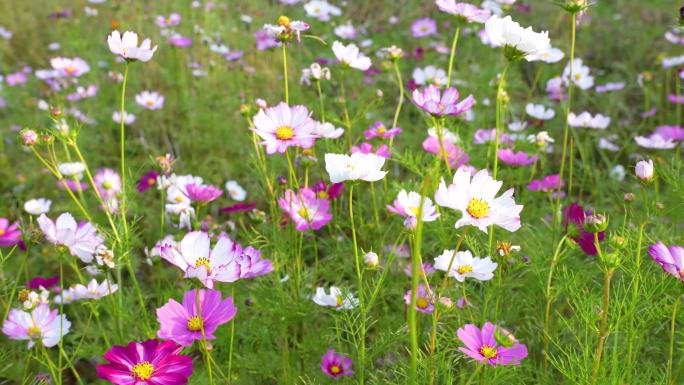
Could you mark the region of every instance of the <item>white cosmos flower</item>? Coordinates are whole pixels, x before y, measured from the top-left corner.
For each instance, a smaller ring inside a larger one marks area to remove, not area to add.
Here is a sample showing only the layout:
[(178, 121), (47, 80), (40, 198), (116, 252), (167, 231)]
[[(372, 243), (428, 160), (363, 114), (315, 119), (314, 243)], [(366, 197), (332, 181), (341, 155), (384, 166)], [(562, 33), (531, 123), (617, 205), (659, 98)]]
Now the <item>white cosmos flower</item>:
[(435, 84), (438, 88), (447, 83), (447, 75), (445, 71), (432, 65), (430, 65), (423, 68), (415, 68), (412, 75), (415, 83), (422, 86), (430, 84)]
[(456, 229), (468, 225), (475, 226), (487, 234), (487, 227), (491, 225), (497, 225), (511, 232), (516, 231), (521, 227), (520, 220), (520, 213), (523, 209), (523, 205), (516, 205), (513, 196), (514, 188), (505, 191), (499, 198), (495, 197), (502, 185), (502, 181), (497, 181), (488, 175), (487, 170), (481, 170), (471, 178), (470, 172), (463, 169), (458, 169), (455, 174), (451, 185), (447, 186), (443, 178), (435, 195), (435, 200), (438, 205), (460, 211), (463, 215), (455, 224)]
[(75, 299), (93, 299), (98, 300), (103, 297), (112, 294), (118, 290), (118, 285), (110, 282), (106, 278), (99, 285), (96, 279), (92, 279), (87, 286), (81, 284), (77, 284), (73, 289), (72, 288)]
[[(123, 120), (125, 125), (129, 125), (134, 123), (136, 119), (136, 115), (135, 114), (124, 111), (123, 116)], [(120, 124), (122, 119), (122, 116), (121, 111), (117, 111), (113, 112), (112, 117), (113, 121)]]
[(225, 188), (230, 198), (236, 201), (241, 202), (245, 200), (247, 195), (246, 191), (238, 182), (233, 180), (228, 180), (225, 185)]
[(526, 114), (538, 120), (548, 120), (552, 119), (555, 115), (555, 111), (550, 108), (547, 109), (544, 105), (540, 104), (536, 104), (528, 103), (526, 106)]
[(470, 277), (480, 281), (485, 281), (493, 278), (493, 273), (498, 264), (492, 261), (490, 257), (481, 258), (473, 256), (469, 250), (455, 252), (447, 249), (439, 256), (435, 258), (434, 267), (439, 270), (446, 271), (448, 270), (447, 275), (454, 278), (461, 283)]
[(327, 153), (325, 156), (326, 170), (330, 177), (331, 183), (337, 183), (349, 180), (361, 180), (371, 182), (377, 181), (383, 179), (387, 172), (381, 170), (385, 162), (385, 158), (372, 153), (365, 154), (358, 152), (351, 155)]
[(419, 215), (422, 217), (422, 221), (429, 222), (436, 220), (439, 216), (433, 203), (431, 199), (426, 197), (423, 200), (422, 210), (420, 212), (421, 199), (421, 195), (415, 191), (408, 192), (405, 190), (401, 190), (397, 197), (396, 203), (402, 208), (408, 217), (413, 217), (417, 219)]
[(304, 5), (304, 8), (308, 16), (315, 18), (321, 21), (329, 21), (331, 16), (337, 16), (341, 15), (341, 10), (337, 7), (330, 4), (325, 1), (319, 0), (312, 0)]
[(572, 112), (569, 113), (568, 118), (568, 124), (572, 127), (576, 127), (589, 128), (603, 130), (607, 128), (611, 121), (610, 117), (601, 114), (597, 114), (593, 117), (589, 112), (585, 111), (577, 115)]
[(570, 63), (567, 64), (563, 72), (562, 77), (563, 82), (566, 86), (569, 85), (569, 79), (572, 79), (573, 84), (583, 90), (585, 90), (594, 87), (594, 77), (590, 75), (591, 71), (589, 67), (585, 66), (581, 58), (575, 58), (572, 62), (572, 76), (570, 76)]
[(312, 132), (313, 135), (317, 137), (330, 139), (334, 139), (338, 138), (344, 134), (344, 128), (336, 128), (332, 123), (328, 122), (325, 123), (317, 122), (315, 129)]
[(108, 36), (107, 40), (110, 51), (114, 54), (120, 56), (129, 61), (139, 60), (145, 62), (149, 61), (152, 57), (158, 46), (151, 47), (151, 43), (150, 39), (144, 39), (138, 48), (138, 36), (135, 32), (125, 31), (122, 37), (117, 29)]
[(313, 300), (317, 304), (326, 307), (333, 307), (339, 310), (347, 310), (355, 308), (359, 306), (359, 300), (349, 293), (345, 296), (340, 288), (331, 285), (329, 292), (327, 294), (324, 287), (317, 287)]
[(356, 37), (356, 29), (351, 23), (351, 22), (346, 23), (348, 24), (343, 24), (336, 27), (334, 30), (335, 35), (336, 35), (342, 39), (350, 40), (354, 40)]
[(527, 61), (531, 61), (540, 60), (540, 55), (547, 50), (550, 44), (550, 40), (548, 36), (548, 31), (544, 31), (539, 33), (533, 31), (531, 27), (523, 28), (509, 16), (503, 18), (493, 15), (485, 22), (485, 30), (489, 40), (494, 47), (509, 47), (514, 48), (521, 53)]
[(648, 137), (640, 136), (635, 137), (635, 141), (639, 146), (650, 149), (672, 149), (676, 147), (677, 143), (670, 138), (666, 139), (657, 134), (653, 134)]
[(60, 172), (63, 176), (70, 177), (77, 177), (81, 175), (85, 170), (85, 164), (78, 162), (68, 162), (59, 164), (58, 168)]
[(24, 210), (28, 213), (32, 215), (40, 215), (49, 212), (51, 205), (52, 201), (44, 198), (40, 198), (36, 199), (27, 200), (24, 204)]
[(355, 44), (351, 43), (345, 46), (344, 44), (338, 41), (335, 41), (332, 48), (335, 55), (338, 60), (345, 65), (364, 71), (371, 67), (371, 59), (359, 52), (359, 48)]
[(559, 62), (564, 56), (564, 52), (557, 48), (555, 48), (549, 45), (544, 50), (537, 54), (533, 56), (533, 60), (539, 60), (549, 64)]
[(136, 103), (142, 107), (149, 110), (154, 110), (161, 109), (164, 104), (164, 96), (154, 91), (143, 91), (135, 96)]

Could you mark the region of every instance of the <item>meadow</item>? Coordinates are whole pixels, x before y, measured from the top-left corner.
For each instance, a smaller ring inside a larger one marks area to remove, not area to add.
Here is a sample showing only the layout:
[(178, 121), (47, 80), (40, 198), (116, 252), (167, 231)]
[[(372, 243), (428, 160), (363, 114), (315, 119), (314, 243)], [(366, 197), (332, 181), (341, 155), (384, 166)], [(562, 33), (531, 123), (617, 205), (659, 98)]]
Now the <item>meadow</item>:
[(0, 344), (0, 384), (119, 384), (123, 385), (308, 384), (684, 384), (684, 220), (684, 125), (684, 8), (673, 0), (428, 0), (158, 0), (33, 0), (3, 3), (0, 12)]

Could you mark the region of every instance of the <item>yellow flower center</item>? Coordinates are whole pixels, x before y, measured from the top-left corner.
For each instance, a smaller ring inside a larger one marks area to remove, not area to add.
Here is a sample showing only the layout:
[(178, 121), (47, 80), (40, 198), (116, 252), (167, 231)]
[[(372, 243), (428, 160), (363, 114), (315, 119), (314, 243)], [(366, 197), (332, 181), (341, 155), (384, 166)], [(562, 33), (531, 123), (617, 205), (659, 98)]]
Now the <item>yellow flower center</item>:
[(280, 16), (278, 19), (278, 25), (287, 28), (289, 28), (290, 24), (290, 20), (289, 17), (285, 16)]
[(574, 75), (575, 80), (578, 81), (581, 79), (581, 75), (582, 74), (578, 73)]
[(418, 217), (420, 212), (420, 211), (419, 207), (410, 207), (410, 212), (414, 215), (412, 216)]
[(154, 101), (152, 100), (148, 100), (146, 103), (146, 104), (148, 107), (152, 107), (154, 105)]
[(201, 257), (197, 259), (195, 266), (196, 267), (203, 266), (201, 265), (205, 266), (208, 275), (210, 272), (210, 263), (208, 258), (206, 257)]
[(343, 304), (343, 297), (341, 296), (337, 296), (337, 307), (341, 307)]
[(194, 317), (189, 318), (187, 323), (187, 327), (189, 331), (193, 331), (194, 332), (199, 331), (201, 330), (203, 325), (203, 321), (201, 317), (197, 316), (192, 316)]
[(385, 126), (380, 126), (377, 130), (377, 131), (379, 134), (383, 134), (387, 131), (386, 130)]
[(298, 211), (299, 216), (306, 220), (311, 220), (310, 215), (306, 207), (302, 206)]
[(6, 230), (4, 229), (0, 229), (0, 236), (2, 236), (6, 234)]
[(427, 299), (428, 298), (423, 297), (419, 297), (416, 302), (416, 306), (421, 309), (425, 309), (428, 308), (429, 303)]
[(293, 138), (294, 134), (294, 132), (292, 128), (288, 126), (281, 126), (283, 127), (279, 127), (276, 131), (276, 135), (277, 139), (282, 140), (289, 140)]
[(175, 198), (176, 202), (181, 203), (183, 201), (183, 197), (179, 195), (180, 196), (178, 196)]
[(319, 191), (317, 195), (318, 195), (319, 198), (324, 199), (328, 199), (329, 197), (327, 191)]
[(337, 365), (332, 365), (330, 368), (330, 372), (333, 374), (339, 374), (341, 372), (341, 368)]
[(509, 256), (511, 251), (511, 243), (502, 241), (497, 243), (496, 248), (500, 255), (505, 256)]
[(457, 272), (462, 275), (473, 271), (473, 267), (470, 265), (462, 265), (457, 268)]
[(423, 32), (427, 32), (428, 30), (429, 29), (425, 26), (423, 26), (422, 28), (421, 26), (421, 31)]
[(149, 178), (148, 180), (148, 184), (152, 185), (156, 184), (156, 179), (154, 178)]
[(494, 347), (486, 345), (483, 345), (480, 349), (480, 353), (488, 359), (495, 358), (497, 357), (497, 349)]
[(145, 381), (151, 378), (155, 370), (153, 365), (149, 361), (144, 361), (137, 364), (132, 368), (131, 373), (132, 376), (139, 380)]
[(490, 208), (489, 204), (483, 200), (478, 198), (472, 198), (468, 204), (466, 210), (472, 217), (476, 219), (480, 219), (485, 217), (489, 214)]
[(35, 326), (31, 326), (28, 330), (28, 334), (30, 338), (35, 339), (40, 338), (41, 336), (41, 332), (40, 328), (34, 325)]
[(65, 69), (67, 73), (71, 74), (77, 71), (76, 70), (74, 67), (72, 67), (70, 66)]
[(166, 18), (166, 23), (167, 25), (171, 25), (171, 20), (170, 18)]

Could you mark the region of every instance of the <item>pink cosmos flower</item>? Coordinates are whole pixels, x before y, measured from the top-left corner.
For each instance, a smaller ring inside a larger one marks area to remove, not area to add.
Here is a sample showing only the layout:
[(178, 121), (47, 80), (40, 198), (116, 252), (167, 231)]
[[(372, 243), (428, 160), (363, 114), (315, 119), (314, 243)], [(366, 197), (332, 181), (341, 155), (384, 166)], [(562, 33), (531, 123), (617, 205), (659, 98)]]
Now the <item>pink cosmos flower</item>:
[(560, 179), (559, 174), (554, 174), (538, 179), (534, 180), (527, 185), (527, 189), (531, 191), (552, 192), (558, 189), (560, 182), (560, 187), (564, 187), (564, 181)]
[[(200, 289), (199, 294), (199, 307), (197, 301), (197, 289), (185, 293), (181, 304), (171, 298), (165, 305), (156, 310), (157, 319), (160, 324), (160, 328), (157, 334), (160, 339), (173, 341), (184, 346), (191, 346), (194, 340), (199, 340), (203, 338), (202, 331), (207, 340), (215, 339), (214, 333), (219, 326), (232, 320), (238, 310), (233, 304), (233, 297), (229, 296), (223, 301), (221, 291)], [(198, 317), (198, 308), (200, 309)]]
[(454, 0), (436, 0), (435, 3), (440, 11), (453, 15), (469, 23), (484, 23), (491, 15), (491, 11), (487, 9), (481, 9), (474, 5), (466, 3), (458, 3)]
[(156, 171), (152, 170), (142, 175), (137, 185), (137, 192), (142, 193), (151, 188), (157, 185), (157, 179), (159, 175)]
[(679, 141), (684, 141), (684, 128), (679, 126), (671, 125), (661, 125), (663, 126), (658, 126), (654, 132), (654, 134), (658, 135), (666, 140)]
[(684, 284), (684, 248), (677, 245), (673, 245), (668, 248), (663, 242), (659, 241), (657, 243), (649, 246), (649, 254), (653, 259), (656, 262), (662, 267), (663, 271), (671, 275), (680, 279)]
[(256, 46), (257, 50), (267, 50), (278, 46), (281, 44), (276, 39), (276, 38), (268, 34), (268, 32), (262, 29), (258, 29), (254, 34), (256, 42)]
[[(483, 144), (494, 141), (496, 138), (496, 129), (477, 129), (473, 137), (473, 144)], [(500, 131), (499, 136), (499, 144), (512, 144), (513, 142), (509, 135)]]
[(97, 373), (98, 377), (117, 385), (186, 385), (193, 371), (192, 357), (179, 355), (183, 348), (172, 341), (161, 342), (155, 339), (151, 339), (144, 342), (132, 342), (125, 346), (114, 346), (102, 356), (110, 363), (97, 365)]
[(156, 18), (156, 25), (161, 28), (174, 27), (179, 25), (181, 21), (181, 17), (180, 14), (176, 13), (172, 13), (167, 17), (166, 17), (159, 15)]
[(270, 260), (261, 258), (261, 251), (249, 246), (244, 249), (240, 255), (239, 260), (241, 267), (240, 279), (254, 278), (263, 275), (269, 274), (274, 270), (274, 266)]
[(605, 93), (605, 92), (621, 90), (627, 85), (623, 82), (613, 82), (611, 83), (607, 83), (600, 85), (596, 85), (595, 89), (597, 93)]
[(46, 347), (52, 347), (58, 344), (61, 338), (69, 332), (71, 324), (66, 317), (66, 315), (58, 315), (58, 310), (51, 311), (48, 305), (43, 303), (39, 305), (29, 313), (18, 309), (12, 309), (9, 313), (8, 318), (3, 322), (2, 332), (11, 339), (16, 340), (29, 340), (28, 345), (29, 350), (36, 342), (40, 342)]
[[(467, 324), (462, 328), (458, 329), (457, 334), (458, 338), (465, 344), (465, 347), (458, 347), (461, 351), (478, 362), (484, 361), (489, 365), (493, 366), (502, 365), (518, 365), (528, 354), (526, 345), (518, 343), (505, 329), (495, 326), (490, 322), (486, 322), (480, 331), (474, 324)], [(499, 341), (506, 338), (505, 344)]]
[[(424, 150), (430, 153), (437, 155), (442, 159), (446, 156), (450, 168), (456, 169), (468, 162), (469, 158), (467, 154), (458, 146), (457, 146), (450, 140), (444, 137), (442, 139), (442, 146), (439, 145), (439, 138), (431, 135), (423, 141), (422, 145)], [(442, 148), (444, 152), (442, 155)]]
[(191, 46), (193, 44), (193, 40), (191, 38), (178, 34), (174, 34), (174, 35), (170, 37), (168, 41), (172, 46), (180, 48), (183, 48)]
[(370, 125), (368, 130), (364, 131), (364, 137), (368, 140), (373, 138), (378, 137), (385, 139), (393, 138), (402, 132), (401, 128), (397, 127), (388, 130), (382, 121), (378, 121), (371, 125)]
[(334, 349), (329, 349), (322, 357), (321, 369), (323, 373), (332, 378), (335, 379), (345, 376), (351, 377), (354, 373), (352, 369), (352, 360), (341, 353), (336, 353)]
[[(425, 285), (421, 283), (418, 285), (416, 297), (416, 310), (419, 312), (430, 314), (434, 311), (434, 302), (427, 289)], [(405, 295), (404, 298), (406, 305), (410, 305), (411, 302), (412, 290), (408, 290)]]
[(539, 158), (538, 156), (531, 156), (526, 153), (522, 151), (516, 152), (511, 149), (499, 149), (497, 154), (499, 159), (504, 163), (508, 165), (517, 166), (527, 166), (532, 164), (536, 162)]
[(414, 103), (423, 110), (435, 116), (456, 116), (471, 109), (475, 102), (474, 96), (470, 95), (459, 103), (459, 91), (454, 87), (446, 88), (442, 94), (440, 89), (434, 85), (431, 84), (421, 90), (414, 89), (412, 97)]
[(668, 97), (669, 102), (673, 104), (684, 104), (684, 97), (683, 95), (669, 94)]
[(215, 186), (211, 185), (199, 185), (194, 183), (190, 183), (185, 186), (187, 193), (188, 198), (194, 202), (205, 203), (211, 202), (219, 197), (223, 194), (222, 190)]
[(377, 147), (374, 153), (373, 151), (373, 147), (370, 143), (364, 142), (357, 146), (352, 146), (350, 150), (351, 154), (359, 152), (365, 154), (369, 154), (373, 153), (384, 158), (392, 157), (388, 146), (384, 144)]
[[(585, 211), (578, 203), (573, 203), (564, 209), (564, 225), (570, 235), (570, 238), (574, 240), (587, 255), (593, 256), (597, 254), (597, 249), (595, 243), (594, 234), (587, 232), (584, 228), (585, 218), (592, 213), (589, 211)], [(598, 239), (600, 243), (605, 237), (605, 232), (598, 232)]]
[(103, 238), (99, 235), (91, 223), (86, 221), (77, 224), (73, 216), (68, 213), (63, 213), (54, 222), (43, 213), (37, 220), (39, 226), (47, 241), (59, 247), (61, 246), (65, 247), (70, 251), (71, 255), (76, 256), (85, 263), (90, 263), (93, 259), (93, 255), (97, 247), (104, 242)]
[(94, 183), (103, 198), (115, 198), (121, 191), (121, 179), (118, 173), (110, 168), (104, 168), (100, 169), (94, 177)]
[(142, 107), (149, 110), (157, 110), (163, 108), (164, 102), (164, 96), (157, 92), (153, 91), (149, 91), (145, 90), (135, 96), (136, 103)]
[(111, 53), (120, 56), (128, 61), (134, 61), (139, 60), (143, 62), (149, 61), (152, 57), (158, 46), (151, 47), (151, 39), (144, 39), (138, 47), (138, 36), (135, 32), (126, 31), (122, 36), (118, 30), (114, 30), (107, 38), (107, 42)]
[(313, 146), (315, 139), (312, 133), (316, 126), (316, 122), (310, 118), (310, 113), (306, 107), (301, 105), (290, 107), (283, 102), (276, 106), (260, 110), (253, 118), (255, 128), (253, 129), (263, 140), (262, 144), (266, 145), (266, 153), (271, 154), (276, 152), (283, 153), (291, 146), (295, 146), (305, 148), (309, 148)]
[(11, 247), (16, 245), (21, 242), (21, 231), (19, 228), (19, 222), (15, 222), (11, 224), (8, 219), (4, 218), (0, 218), (0, 247)]
[(7, 74), (5, 78), (7, 85), (11, 87), (24, 84), (28, 81), (28, 78), (26, 74), (20, 71), (17, 72), (8, 74)]
[[(423, 262), (422, 267), (423, 271), (427, 277), (436, 271), (435, 267), (429, 262)], [(412, 264), (410, 261), (404, 269), (404, 273), (409, 277), (412, 277)]]
[(656, 133), (654, 133), (647, 137), (641, 136), (636, 136), (634, 139), (637, 144), (641, 147), (649, 149), (654, 149), (661, 150), (672, 149), (676, 147), (677, 143), (673, 140), (669, 138), (666, 138)]
[(241, 267), (238, 262), (241, 251), (241, 247), (226, 236), (220, 236), (213, 249), (210, 248), (210, 237), (206, 232), (194, 231), (186, 234), (176, 249), (173, 245), (163, 244), (159, 245), (160, 256), (169, 262), (175, 265), (185, 272), (185, 278), (197, 278), (208, 288), (214, 288), (214, 282), (233, 282), (239, 280), (241, 273)]
[(432, 19), (427, 17), (418, 19), (412, 23), (411, 28), (412, 34), (414, 38), (426, 37), (437, 34), (437, 23)]
[(58, 188), (62, 189), (66, 189), (65, 188), (64, 184), (66, 184), (66, 188), (75, 193), (78, 193), (80, 188), (80, 191), (85, 191), (90, 187), (87, 183), (83, 181), (79, 182), (75, 181), (72, 179), (63, 179), (64, 183), (61, 182), (63, 181), (58, 181), (57, 184)]
[(288, 189), (285, 193), (285, 197), (278, 200), (279, 205), (284, 212), (288, 214), (294, 223), (296, 231), (317, 230), (324, 226), (333, 218), (329, 211), (329, 200), (317, 197), (316, 192), (309, 188), (302, 188), (298, 193)]
[(57, 70), (58, 76), (71, 77), (78, 77), (88, 72), (90, 69), (89, 65), (82, 59), (78, 57), (74, 58), (56, 57), (51, 59), (51, 65), (56, 72)]
[(96, 96), (97, 92), (97, 86), (92, 84), (86, 87), (78, 86), (75, 92), (67, 95), (67, 100), (72, 101), (76, 101)]

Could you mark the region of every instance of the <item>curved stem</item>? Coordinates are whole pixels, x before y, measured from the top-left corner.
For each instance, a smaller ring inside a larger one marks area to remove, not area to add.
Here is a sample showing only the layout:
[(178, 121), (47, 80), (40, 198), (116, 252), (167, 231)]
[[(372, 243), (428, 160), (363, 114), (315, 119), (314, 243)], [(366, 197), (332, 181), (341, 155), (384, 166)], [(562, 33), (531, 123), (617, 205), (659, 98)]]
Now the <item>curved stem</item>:
[[(404, 99), (404, 95), (405, 91), (401, 74), (398, 64), (398, 60), (394, 60), (393, 65), (399, 87), (400, 92), (399, 99), (394, 115), (391, 129), (396, 128), (398, 121), (399, 115), (403, 105)], [(389, 140), (389, 149), (391, 150), (393, 142), (394, 136)]]
[(447, 80), (447, 87), (450, 87), (452, 74), (453, 64), (457, 45), (460, 33), (460, 24), (456, 29), (453, 40), (450, 55), (448, 71)]
[(681, 296), (679, 293), (675, 302), (673, 306), (670, 329), (670, 337), (669, 352), (667, 366), (667, 377), (670, 384), (674, 384), (675, 378), (673, 377), (672, 370), (673, 356), (675, 340), (675, 329), (677, 312), (681, 301)]

